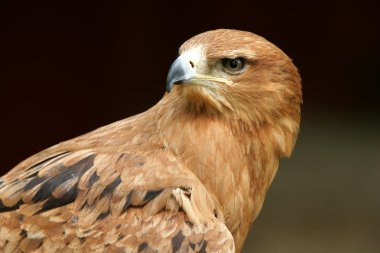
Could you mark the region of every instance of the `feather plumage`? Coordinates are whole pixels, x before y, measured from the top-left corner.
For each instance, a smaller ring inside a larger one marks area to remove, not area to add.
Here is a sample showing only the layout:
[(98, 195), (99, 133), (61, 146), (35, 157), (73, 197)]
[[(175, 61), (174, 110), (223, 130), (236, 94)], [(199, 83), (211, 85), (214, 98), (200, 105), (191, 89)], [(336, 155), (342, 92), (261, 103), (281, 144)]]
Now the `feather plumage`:
[[(251, 33), (232, 30), (216, 30), (197, 35), (185, 43), (180, 50), (181, 54), (195, 48), (201, 48), (198, 59), (191, 58), (189, 68), (195, 68), (202, 80), (194, 78), (174, 87), (159, 103), (144, 113), (122, 120), (71, 140), (61, 143), (33, 156), (22, 162), (0, 179), (0, 249), (4, 252), (240, 252), (249, 228), (261, 209), (266, 192), (277, 170), (279, 157), (290, 155), (298, 132), (300, 115), (301, 93), (300, 79), (297, 71), (289, 58), (280, 50), (264, 39)], [(247, 62), (247, 67), (240, 74), (228, 75), (219, 64), (220, 59), (242, 56)]]

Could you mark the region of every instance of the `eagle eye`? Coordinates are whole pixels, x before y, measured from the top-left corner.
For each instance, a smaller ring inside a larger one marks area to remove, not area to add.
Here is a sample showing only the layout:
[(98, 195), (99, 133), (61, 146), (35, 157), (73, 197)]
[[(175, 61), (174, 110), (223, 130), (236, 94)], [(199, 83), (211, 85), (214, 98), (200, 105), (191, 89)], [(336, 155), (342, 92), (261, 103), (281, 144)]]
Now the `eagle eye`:
[(245, 66), (245, 62), (243, 58), (236, 58), (232, 59), (228, 58), (224, 58), (223, 60), (222, 58), (222, 64), (225, 71), (230, 74), (239, 74), (244, 67)]

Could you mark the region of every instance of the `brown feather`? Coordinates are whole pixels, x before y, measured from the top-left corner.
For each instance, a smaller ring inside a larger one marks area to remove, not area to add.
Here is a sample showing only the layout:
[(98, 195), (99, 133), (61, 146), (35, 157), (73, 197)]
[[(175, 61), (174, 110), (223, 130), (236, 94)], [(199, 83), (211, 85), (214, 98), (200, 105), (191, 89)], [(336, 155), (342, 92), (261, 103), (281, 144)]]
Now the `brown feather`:
[[(280, 157), (290, 155), (297, 137), (300, 119), (301, 89), (299, 74), (290, 59), (279, 49), (263, 38), (251, 33), (233, 30), (215, 30), (195, 36), (182, 45), (180, 54), (201, 46), (204, 59), (200, 69), (205, 73), (219, 78), (229, 78), (227, 83), (214, 83), (209, 87), (197, 85), (175, 85), (171, 93), (167, 93), (159, 103), (144, 113), (125, 119), (49, 148), (23, 161), (0, 179), (0, 252), (240, 252), (248, 231), (261, 209), (267, 191), (276, 173)], [(247, 69), (239, 75), (227, 75), (218, 68), (221, 58), (242, 57), (247, 60)]]

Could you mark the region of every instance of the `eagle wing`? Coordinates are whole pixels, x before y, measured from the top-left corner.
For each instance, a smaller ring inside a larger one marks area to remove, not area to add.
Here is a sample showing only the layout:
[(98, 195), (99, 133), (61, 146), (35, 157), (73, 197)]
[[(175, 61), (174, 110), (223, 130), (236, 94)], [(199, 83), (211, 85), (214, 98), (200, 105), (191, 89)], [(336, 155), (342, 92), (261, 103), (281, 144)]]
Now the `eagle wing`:
[(5, 252), (234, 252), (234, 239), (224, 223), (222, 209), (215, 197), (210, 194), (196, 176), (186, 169), (185, 165), (163, 147), (158, 145), (132, 145), (122, 148), (108, 147), (70, 151), (63, 150), (45, 157), (41, 154), (32, 166), (14, 169), (0, 179), (0, 218), (0, 251)]

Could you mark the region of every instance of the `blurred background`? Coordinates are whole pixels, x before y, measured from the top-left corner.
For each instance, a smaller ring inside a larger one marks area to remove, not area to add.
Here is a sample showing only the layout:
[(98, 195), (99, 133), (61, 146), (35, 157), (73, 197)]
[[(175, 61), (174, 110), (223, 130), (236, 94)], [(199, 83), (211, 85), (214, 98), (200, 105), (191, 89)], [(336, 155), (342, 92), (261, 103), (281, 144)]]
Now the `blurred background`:
[(172, 2), (150, 1), (75, 1), (5, 1), (0, 4), (0, 139), (0, 167), (2, 175), (23, 159), (51, 145), (145, 110), (155, 104), (163, 96), (167, 70), (177, 54), (178, 47), (188, 38), (203, 31), (218, 28), (233, 28), (251, 31), (263, 36), (278, 46), (293, 58), (303, 77), (304, 101), (301, 133), (292, 158), (282, 161), (279, 172), (268, 194), (265, 205), (248, 238), (244, 252), (268, 253), (272, 252), (379, 253), (380, 249), (380, 77), (379, 0), (327, 1), (184, 1)]

